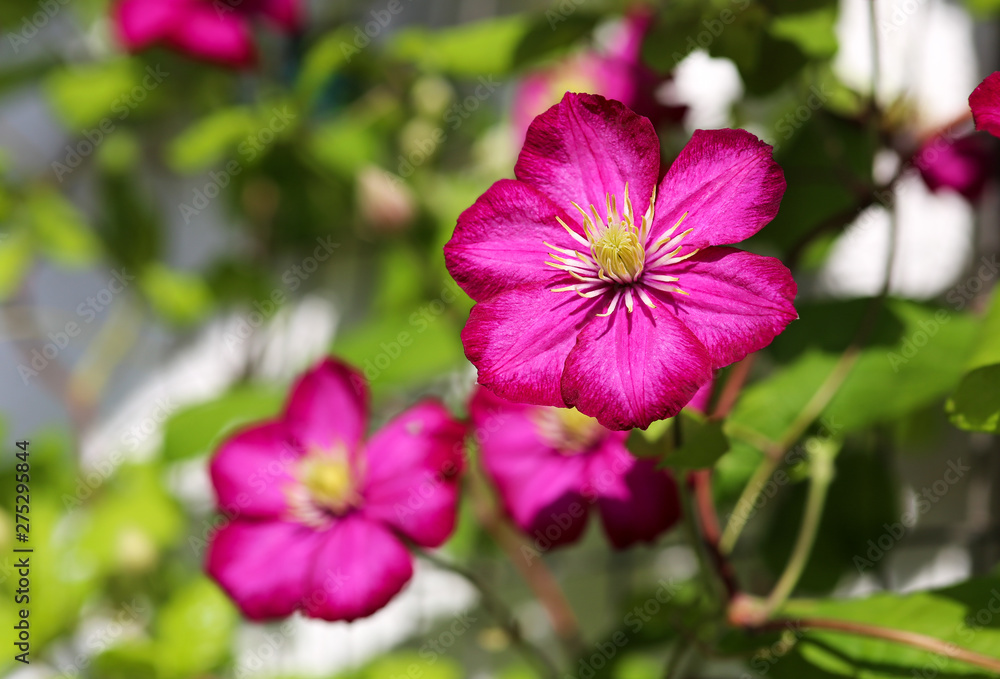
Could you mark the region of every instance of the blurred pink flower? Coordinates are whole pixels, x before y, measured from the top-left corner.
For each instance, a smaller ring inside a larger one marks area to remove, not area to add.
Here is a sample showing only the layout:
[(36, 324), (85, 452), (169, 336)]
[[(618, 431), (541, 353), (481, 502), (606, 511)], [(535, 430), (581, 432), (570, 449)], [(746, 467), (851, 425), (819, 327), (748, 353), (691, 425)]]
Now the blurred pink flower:
[(256, 51), (251, 29), (251, 18), (263, 17), (279, 29), (290, 33), (298, 30), (301, 19), (299, 0), (119, 0), (114, 9), (114, 19), (119, 36), (128, 50), (137, 51), (155, 44), (163, 44), (195, 57), (237, 68), (252, 66), (256, 59)]
[(985, 138), (974, 135), (966, 136), (952, 140), (943, 135), (938, 135), (925, 142), (918, 150), (913, 159), (913, 163), (919, 170), (927, 186), (933, 191), (949, 188), (971, 201), (979, 199), (993, 167), (992, 154)]
[(606, 535), (614, 547), (621, 549), (639, 542), (649, 542), (674, 525), (680, 514), (676, 485), (668, 471), (656, 468), (656, 459), (636, 459), (625, 447), (626, 432), (610, 431), (577, 410), (518, 404), (507, 401), (482, 388), (477, 388), (470, 403), (470, 413), (480, 445), (483, 466), (496, 485), (504, 509), (519, 528), (536, 540), (536, 546), (542, 549), (570, 543), (578, 539), (586, 526), (590, 505), (597, 503)]
[(641, 44), (654, 18), (651, 10), (635, 9), (622, 19), (614, 38), (603, 52), (588, 50), (574, 54), (557, 63), (532, 72), (523, 78), (515, 91), (512, 112), (513, 125), (519, 141), (523, 140), (531, 121), (560, 100), (566, 92), (588, 92), (619, 101), (638, 113), (647, 117), (656, 125), (665, 121), (680, 122), (688, 108), (682, 105), (668, 106), (657, 101), (655, 94), (659, 87), (672, 79), (671, 75), (658, 75), (641, 61)]
[(362, 377), (344, 364), (327, 359), (306, 373), (294, 386), (282, 418), (242, 430), (221, 445), (210, 466), (219, 506), (230, 521), (212, 537), (207, 556), (207, 569), (251, 620), (284, 617), (299, 609), (312, 618), (349, 621), (372, 614), (397, 594), (412, 576), (412, 559), (401, 538), (426, 547), (438, 547), (453, 532), (465, 426), (454, 420), (440, 403), (424, 401), (394, 419), (365, 443), (363, 437), (367, 416), (368, 392)]
[(504, 398), (529, 404), (574, 407), (612, 429), (644, 428), (653, 421), (674, 416), (712, 376), (712, 372), (768, 345), (797, 315), (793, 305), (797, 285), (779, 260), (721, 246), (751, 237), (775, 216), (786, 185), (781, 169), (773, 160), (771, 148), (744, 130), (697, 131), (660, 182), (660, 145), (651, 123), (617, 102), (593, 95), (569, 94), (533, 122), (515, 167), (515, 180), (499, 180), (460, 216), (453, 236), (444, 249), (450, 274), (476, 302), (462, 335), (467, 357), (478, 368), (479, 382)]
[(972, 92), (969, 98), (969, 103), (976, 125), (976, 129), (988, 132), (995, 136), (1000, 137), (1000, 70), (986, 77), (982, 83)]

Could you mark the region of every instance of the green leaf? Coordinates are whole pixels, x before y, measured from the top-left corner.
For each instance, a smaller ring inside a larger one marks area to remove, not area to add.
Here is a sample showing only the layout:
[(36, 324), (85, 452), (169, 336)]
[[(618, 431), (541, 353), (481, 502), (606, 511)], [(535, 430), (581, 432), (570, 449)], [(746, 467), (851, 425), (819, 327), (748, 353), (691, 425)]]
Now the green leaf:
[(326, 166), (347, 178), (353, 178), (359, 169), (371, 163), (373, 158), (377, 157), (381, 146), (379, 138), (368, 122), (348, 114), (337, 119), (322, 124), (315, 129), (311, 142), (311, 149), (316, 158)]
[(201, 578), (178, 590), (160, 612), (157, 622), (156, 642), (159, 674), (164, 679), (175, 679), (203, 675), (221, 664), (229, 655), (232, 637), (239, 619), (236, 609), (217, 585), (205, 578)]
[(792, 42), (809, 58), (824, 59), (832, 57), (838, 49), (835, 27), (837, 9), (835, 4), (812, 11), (799, 14), (786, 14), (775, 17), (770, 24), (769, 31), (772, 36)]
[(209, 311), (212, 301), (211, 294), (202, 278), (196, 275), (170, 269), (161, 263), (152, 263), (141, 272), (139, 283), (142, 290), (155, 310), (168, 321), (180, 325), (190, 324), (199, 320)]
[(423, 658), (420, 654), (412, 652), (398, 652), (378, 659), (362, 671), (363, 679), (384, 679), (388, 677), (419, 677), (423, 679), (461, 679), (464, 675), (461, 666), (455, 661), (447, 657), (441, 656), (435, 657), (433, 663)]
[(166, 158), (168, 165), (179, 173), (195, 173), (216, 164), (227, 156), (240, 141), (254, 134), (260, 127), (260, 121), (258, 116), (250, 107), (238, 106), (214, 112), (194, 123), (172, 140), (167, 149)]
[(39, 187), (29, 191), (25, 199), (25, 221), (40, 250), (51, 259), (64, 265), (76, 267), (91, 264), (99, 253), (100, 247), (98, 242), (82, 214), (64, 197), (58, 192), (49, 188)]
[(681, 447), (662, 458), (662, 466), (677, 470), (685, 470), (709, 468), (729, 449), (729, 441), (723, 433), (721, 423), (713, 421), (704, 422), (699, 424), (696, 419), (682, 412), (683, 431), (684, 435)]
[(398, 59), (413, 61), (423, 70), (440, 72), (460, 76), (499, 76), (508, 72), (514, 64), (516, 50), (529, 29), (529, 19), (524, 16), (516, 15), (508, 17), (496, 18), (434, 31), (421, 28), (410, 28), (402, 30), (393, 37), (389, 49), (390, 55)]
[(21, 228), (5, 232), (0, 232), (0, 301), (4, 300), (16, 291), (32, 262), (33, 250), (30, 237), (26, 231)]
[(1000, 292), (997, 292), (981, 328), (975, 349), (968, 363), (969, 372), (963, 377), (955, 393), (945, 406), (953, 425), (965, 430), (993, 432), (1000, 430)]
[(540, 18), (528, 29), (515, 50), (514, 59), (515, 67), (522, 68), (545, 60), (566, 51), (572, 46), (591, 33), (600, 16), (586, 13), (581, 11), (569, 15), (558, 22), (551, 21), (548, 17)]
[(343, 29), (335, 31), (324, 36), (313, 45), (305, 56), (295, 86), (297, 94), (308, 102), (312, 101), (318, 94), (323, 87), (336, 73), (348, 59), (345, 51), (350, 52), (353, 48), (352, 37), (349, 30)]
[[(1000, 659), (1000, 631), (994, 611), (1000, 610), (1000, 578), (995, 576), (973, 579), (953, 587), (905, 595), (883, 594), (856, 600), (790, 601), (781, 613), (804, 618), (820, 618), (855, 622), (917, 633), (950, 643), (988, 657)], [(833, 676), (847, 676), (857, 679), (897, 679), (902, 676), (924, 676), (932, 671), (934, 676), (975, 677), (991, 676), (985, 670), (950, 657), (866, 636), (816, 630), (805, 630), (795, 653), (814, 667)], [(778, 662), (772, 668), (776, 677), (789, 677)]]
[(51, 72), (45, 82), (45, 90), (59, 118), (74, 132), (97, 125), (104, 117), (116, 124), (122, 114), (130, 110), (126, 99), (138, 80), (135, 65), (131, 59), (116, 59), (75, 66)]
[(185, 408), (179, 411), (168, 420), (164, 428), (163, 458), (172, 461), (192, 458), (211, 453), (220, 442), (237, 428), (246, 423), (270, 418), (279, 412), (284, 399), (284, 394), (269, 388), (257, 387), (240, 387), (218, 399)]

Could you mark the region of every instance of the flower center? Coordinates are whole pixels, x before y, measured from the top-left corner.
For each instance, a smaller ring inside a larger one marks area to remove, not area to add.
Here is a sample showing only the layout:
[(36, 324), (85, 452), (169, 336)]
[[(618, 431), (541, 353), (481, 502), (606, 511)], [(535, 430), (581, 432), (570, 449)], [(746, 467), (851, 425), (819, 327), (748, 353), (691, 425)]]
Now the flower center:
[(596, 419), (590, 417), (573, 408), (556, 408), (546, 407), (538, 410), (535, 419), (536, 425), (541, 436), (553, 447), (568, 455), (578, 454), (589, 449), (604, 435), (605, 431)]
[(292, 514), (303, 523), (315, 526), (322, 526), (328, 522), (331, 515), (342, 515), (360, 505), (361, 498), (358, 492), (356, 474), (345, 447), (340, 445), (330, 450), (314, 448), (299, 462), (294, 475), (298, 482), (288, 493)]
[(655, 189), (647, 210), (638, 221), (625, 184), (623, 211), (619, 213), (616, 196), (610, 193), (606, 197), (606, 218), (602, 219), (595, 206), (591, 205), (589, 213), (575, 203), (571, 203), (582, 217), (583, 235), (570, 228), (560, 217), (555, 218), (576, 242), (588, 249), (582, 252), (543, 243), (556, 252), (549, 253), (553, 260), (546, 263), (567, 273), (579, 282), (551, 289), (555, 292), (573, 291), (587, 298), (596, 297), (611, 291), (608, 307), (600, 316), (610, 315), (621, 300), (629, 313), (633, 310), (636, 298), (651, 308), (656, 308), (649, 290), (681, 294), (688, 294), (674, 284), (679, 278), (661, 273), (663, 268), (690, 258), (700, 250), (693, 249), (681, 255), (681, 242), (693, 229), (673, 235), (689, 213), (684, 212), (674, 225), (655, 243), (648, 243), (654, 215)]

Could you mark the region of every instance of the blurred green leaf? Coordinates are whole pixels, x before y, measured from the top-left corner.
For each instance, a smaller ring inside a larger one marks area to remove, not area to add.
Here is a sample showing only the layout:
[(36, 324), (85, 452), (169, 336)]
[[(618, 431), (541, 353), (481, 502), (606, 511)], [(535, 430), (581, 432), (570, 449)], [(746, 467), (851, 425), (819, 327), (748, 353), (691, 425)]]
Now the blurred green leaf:
[(601, 16), (581, 11), (577, 11), (557, 22), (551, 21), (549, 16), (539, 18), (529, 27), (517, 46), (514, 56), (514, 66), (519, 69), (540, 62), (566, 51), (590, 33)]
[(806, 56), (817, 59), (825, 59), (833, 56), (838, 48), (835, 26), (838, 11), (834, 4), (813, 11), (797, 14), (786, 14), (775, 17), (769, 27), (770, 34), (776, 38), (786, 40), (795, 44)]
[(200, 276), (170, 269), (161, 263), (152, 263), (143, 270), (140, 276), (140, 287), (156, 311), (168, 321), (180, 325), (189, 324), (197, 321), (209, 311), (212, 301), (211, 293)]
[(172, 461), (186, 459), (211, 453), (222, 440), (240, 426), (250, 422), (266, 419), (278, 414), (284, 399), (283, 393), (270, 388), (260, 387), (240, 387), (215, 400), (181, 409), (168, 420), (164, 427), (163, 458)]
[(226, 158), (239, 142), (254, 134), (260, 127), (259, 116), (250, 108), (243, 105), (213, 112), (197, 121), (172, 140), (167, 149), (167, 163), (176, 171), (182, 173), (195, 173), (211, 166)]
[(403, 677), (418, 676), (422, 679), (461, 679), (464, 675), (461, 666), (448, 657), (439, 656), (432, 662), (428, 662), (417, 653), (407, 652), (397, 652), (379, 659), (367, 667), (362, 673), (363, 679), (384, 679), (397, 676)]
[(221, 664), (229, 655), (233, 634), (240, 619), (235, 607), (217, 585), (206, 578), (200, 578), (177, 591), (159, 613), (156, 628), (156, 640), (159, 676), (163, 679), (177, 679), (203, 675)]
[(417, 27), (405, 29), (393, 36), (389, 48), (390, 55), (398, 59), (416, 62), (421, 69), (461, 76), (500, 76), (506, 74), (514, 65), (516, 50), (529, 29), (529, 20), (526, 16), (516, 15), (507, 17), (495, 18), (434, 31)]
[[(45, 90), (57, 114), (73, 132), (81, 132), (83, 128), (98, 125), (101, 120), (106, 118), (113, 124), (130, 111), (129, 103), (126, 99), (137, 82), (137, 71), (132, 59), (123, 58), (106, 61), (100, 61), (71, 67), (51, 72), (45, 82)], [(98, 130), (103, 136), (106, 132)]]
[(157, 650), (155, 644), (148, 640), (136, 640), (126, 642), (113, 647), (100, 653), (94, 660), (93, 666), (97, 674), (102, 679), (161, 679), (157, 667)]
[[(1000, 609), (1000, 577), (974, 578), (953, 587), (904, 595), (882, 594), (855, 600), (790, 601), (781, 612), (792, 616), (849, 621), (918, 633), (953, 644), (991, 658), (1000, 659), (1000, 628), (995, 611)], [(989, 676), (982, 668), (961, 662), (945, 654), (933, 653), (902, 644), (879, 640), (868, 636), (816, 630), (799, 631), (803, 637), (796, 649), (798, 655), (827, 676), (848, 676), (857, 679), (884, 679), (931, 674), (941, 677), (982, 677)], [(803, 673), (789, 675), (779, 661), (772, 668), (775, 677), (802, 677)]]
[(295, 87), (298, 95), (308, 102), (312, 101), (318, 94), (323, 87), (345, 62), (349, 62), (350, 51), (353, 46), (353, 36), (345, 28), (325, 35), (312, 46), (304, 57), (302, 67), (299, 73)]
[(38, 187), (29, 191), (25, 198), (25, 221), (41, 252), (56, 262), (69, 266), (85, 266), (93, 262), (100, 252), (99, 244), (82, 214), (61, 193), (46, 187)]
[(372, 159), (377, 157), (380, 149), (380, 140), (368, 122), (349, 115), (345, 115), (332, 121), (321, 124), (314, 131), (311, 142), (312, 153), (324, 165), (346, 177), (353, 178), (359, 169), (371, 163)]
[(32, 262), (33, 254), (31, 239), (25, 230), (19, 228), (10, 231), (0, 232), (0, 301), (4, 300), (16, 291)]
[(694, 418), (688, 419), (686, 415), (682, 414), (684, 421), (684, 437), (681, 447), (663, 458), (662, 466), (677, 470), (686, 470), (711, 468), (715, 463), (729, 448), (729, 441), (723, 433), (721, 423), (713, 421), (697, 424)]
[(961, 429), (972, 431), (981, 431), (995, 433), (1000, 431), (1000, 363), (974, 369), (963, 377), (956, 391), (945, 406), (953, 424)]

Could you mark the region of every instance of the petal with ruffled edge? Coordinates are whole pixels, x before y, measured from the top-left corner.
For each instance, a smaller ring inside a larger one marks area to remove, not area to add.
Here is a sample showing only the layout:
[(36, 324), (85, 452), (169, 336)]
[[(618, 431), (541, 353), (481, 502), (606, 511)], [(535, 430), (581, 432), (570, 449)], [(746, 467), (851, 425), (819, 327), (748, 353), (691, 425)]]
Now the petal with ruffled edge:
[(370, 615), (383, 607), (399, 592), (412, 576), (413, 570), (412, 558), (402, 543), (384, 525), (355, 514), (336, 522), (328, 531), (322, 534), (322, 541), (310, 565), (311, 572), (302, 598), (306, 615), (331, 621), (343, 620), (350, 621)]
[(495, 183), (469, 208), (460, 215), (454, 234), (443, 250), (449, 272), (467, 294), (477, 301), (482, 301), (497, 293), (528, 283), (548, 287), (579, 282), (549, 265), (547, 261), (555, 262), (548, 254), (553, 251), (545, 242), (565, 249), (580, 250), (582, 245), (573, 239), (557, 221), (559, 217), (582, 236), (574, 221), (543, 195), (526, 184), (505, 178)]
[(714, 247), (704, 250), (688, 260), (670, 267), (670, 274), (680, 279), (677, 283), (687, 294), (656, 293), (657, 304), (663, 304), (677, 316), (708, 350), (714, 369), (729, 365), (766, 346), (798, 315), (793, 305), (797, 287), (791, 273), (779, 260), (730, 248)]
[(987, 76), (984, 80), (971, 94), (969, 98), (969, 104), (973, 114), (977, 130), (985, 131), (1000, 138), (1000, 70)]
[(281, 521), (253, 521), (238, 519), (219, 530), (212, 538), (207, 551), (206, 570), (232, 598), (249, 619), (262, 620), (288, 616), (300, 606), (315, 555), (320, 545), (321, 534), (300, 524)]
[(678, 231), (694, 229), (683, 241), (683, 245), (694, 248), (738, 243), (755, 234), (777, 214), (786, 185), (781, 167), (773, 160), (772, 147), (745, 130), (722, 129), (718, 130), (697, 130), (666, 173), (657, 192), (653, 227), (649, 242), (654, 243), (687, 213)]
[(572, 292), (553, 292), (545, 288), (526, 286), (507, 291), (474, 306), (462, 334), (466, 356), (478, 369), (478, 382), (506, 399), (537, 405), (563, 406), (560, 383), (565, 361), (577, 340), (577, 336), (597, 307), (608, 303), (600, 297), (588, 300)]
[(495, 484), (504, 509), (518, 527), (544, 547), (567, 544), (579, 538), (587, 524), (588, 503), (580, 492), (587, 479), (587, 455), (566, 455), (555, 449), (541, 435), (536, 419), (541, 407), (512, 403), (493, 394), (486, 389), (478, 388), (470, 404), (470, 413), (481, 450), (481, 460), (484, 468)]
[(226, 440), (219, 448), (210, 465), (211, 478), (215, 488), (220, 509), (229, 513), (234, 507), (242, 516), (256, 518), (280, 517), (287, 508), (286, 488), (296, 482), (292, 475), (294, 465), (301, 457), (302, 451), (289, 443), (286, 428), (282, 422), (271, 422), (245, 429)]
[(363, 513), (366, 517), (383, 522), (422, 546), (437, 547), (451, 535), (455, 524), (459, 477), (464, 465), (463, 451), (465, 426), (454, 419), (442, 404), (426, 400), (395, 418), (373, 436), (366, 445)]
[(329, 451), (339, 443), (352, 452), (357, 450), (365, 430), (368, 408), (368, 387), (362, 375), (342, 362), (326, 358), (299, 378), (292, 390), (285, 412), (284, 420), (290, 434), (305, 448), (314, 447)]
[(638, 115), (619, 102), (595, 95), (567, 93), (560, 102), (536, 118), (529, 128), (524, 145), (515, 166), (515, 177), (544, 193), (559, 207), (567, 210), (574, 201), (586, 210), (593, 204), (601, 216), (605, 215), (607, 194), (615, 195), (622, 210), (624, 187), (628, 183), (630, 199), (639, 217), (646, 211), (658, 177), (660, 144), (650, 121)]
[(185, 20), (187, 9), (191, 3), (190, 0), (123, 0), (114, 6), (114, 19), (117, 30), (126, 48), (130, 50), (140, 49), (166, 37), (176, 25)]
[(656, 420), (673, 417), (711, 377), (711, 359), (705, 348), (680, 320), (661, 305), (653, 309), (638, 301), (630, 314), (621, 304), (610, 316), (593, 318), (581, 332), (575, 346), (567, 358), (562, 383), (562, 393), (565, 403), (596, 419), (607, 428), (621, 430), (637, 427), (644, 428)]
[[(675, 481), (664, 471), (657, 469), (655, 460), (637, 460), (622, 446), (605, 454), (592, 459), (590, 470), (591, 484), (600, 491), (598, 504), (604, 529), (613, 546), (621, 550), (638, 542), (650, 542), (675, 524), (681, 513)], [(615, 482), (602, 484), (603, 478), (613, 478)]]
[(195, 57), (237, 68), (252, 66), (256, 59), (255, 45), (249, 24), (244, 16), (234, 13), (220, 13), (212, 3), (198, 3), (185, 11), (184, 21), (174, 26), (166, 39), (174, 47)]

